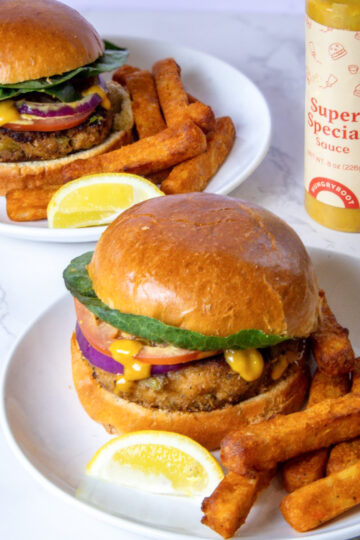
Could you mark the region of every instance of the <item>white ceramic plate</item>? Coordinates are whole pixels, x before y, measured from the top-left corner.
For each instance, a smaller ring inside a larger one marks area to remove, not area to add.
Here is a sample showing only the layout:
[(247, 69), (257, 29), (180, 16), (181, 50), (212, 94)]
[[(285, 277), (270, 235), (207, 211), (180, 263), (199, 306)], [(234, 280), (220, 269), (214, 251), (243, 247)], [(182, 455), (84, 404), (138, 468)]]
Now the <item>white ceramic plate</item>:
[[(212, 106), (216, 116), (230, 115), (235, 123), (237, 135), (233, 148), (226, 161), (209, 184), (207, 191), (220, 194), (227, 194), (245, 180), (262, 161), (269, 146), (271, 131), (271, 120), (268, 107), (260, 91), (247, 77), (233, 67), (219, 59), (201, 52), (162, 41), (130, 37), (117, 38), (112, 36), (113, 41), (127, 46), (130, 52), (129, 63), (149, 70), (154, 62), (161, 58), (173, 56), (182, 67), (182, 76), (186, 89), (195, 96)], [(0, 198), (0, 234), (18, 238), (40, 241), (65, 242), (76, 242), (97, 241), (105, 227), (99, 227), (80, 229), (60, 230), (48, 229), (46, 221), (21, 223), (13, 222), (7, 217), (4, 198)]]
[[(68, 294), (53, 305), (35, 321), (18, 341), (9, 357), (4, 374), (2, 388), (2, 421), (9, 443), (21, 461), (44, 486), (64, 497), (71, 503), (104, 520), (141, 536), (170, 540), (219, 538), (208, 528), (200, 524), (200, 502), (174, 497), (147, 494), (120, 487), (109, 488), (102, 486), (103, 501), (99, 501), (99, 495), (93, 491), (100, 486), (88, 485), (82, 495), (82, 501), (75, 497), (76, 490), (83, 479), (84, 470), (93, 453), (110, 438), (102, 427), (90, 420), (79, 404), (72, 384), (70, 362), (69, 342), (75, 320), (72, 298)], [(276, 479), (271, 486), (262, 493), (241, 531), (241, 537), (245, 539), (291, 539), (303, 536), (315, 539), (339, 540), (357, 536), (360, 526), (360, 511), (355, 509), (314, 532), (303, 535), (296, 534), (282, 518), (278, 509), (280, 501), (285, 493)], [(360, 352), (359, 314), (360, 298), (360, 259), (316, 249), (310, 249), (320, 281), (340, 322), (350, 329), (350, 335), (356, 351)]]

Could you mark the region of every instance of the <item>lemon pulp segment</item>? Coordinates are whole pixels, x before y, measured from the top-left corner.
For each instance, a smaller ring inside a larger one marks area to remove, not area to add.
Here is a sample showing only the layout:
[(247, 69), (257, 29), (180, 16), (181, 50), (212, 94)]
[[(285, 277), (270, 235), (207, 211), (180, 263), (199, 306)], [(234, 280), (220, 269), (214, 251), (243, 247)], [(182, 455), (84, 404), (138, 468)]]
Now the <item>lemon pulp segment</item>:
[(63, 202), (61, 210), (54, 215), (53, 228), (71, 227), (96, 225), (100, 222), (104, 222), (113, 217), (121, 210), (126, 208), (133, 204), (133, 186), (124, 184), (101, 184), (101, 189), (98, 185), (94, 184), (78, 189), (69, 193)]
[(212, 492), (224, 476), (220, 466), (213, 456), (202, 446), (188, 437), (172, 432), (146, 430), (130, 433), (113, 439), (101, 447), (95, 454), (86, 469), (87, 474), (108, 481), (122, 485), (155, 493), (171, 494), (191, 496), (206, 496)]
[(206, 472), (199, 462), (184, 452), (176, 448), (170, 448), (164, 445), (150, 444), (145, 445), (135, 445), (124, 449), (114, 454), (114, 462), (120, 466), (129, 466), (142, 473), (158, 476), (160, 481), (162, 476), (171, 483), (172, 488), (177, 492), (186, 494), (199, 493), (207, 486), (208, 480), (208, 476)]
[(164, 195), (157, 187), (149, 181), (139, 176), (125, 173), (111, 173), (86, 176), (65, 184), (56, 191), (48, 205), (47, 214), (49, 226), (53, 228), (69, 228), (105, 225), (112, 222), (122, 211), (143, 200)]

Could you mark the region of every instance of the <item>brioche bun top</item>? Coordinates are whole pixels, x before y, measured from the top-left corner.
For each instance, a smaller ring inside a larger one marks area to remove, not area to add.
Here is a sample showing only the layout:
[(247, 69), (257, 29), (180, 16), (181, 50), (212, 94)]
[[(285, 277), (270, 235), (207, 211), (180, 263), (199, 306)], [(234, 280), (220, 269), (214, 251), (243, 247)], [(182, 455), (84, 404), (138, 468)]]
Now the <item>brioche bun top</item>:
[(76, 11), (68, 6), (53, 0), (34, 0), (27, 2), (20, 0), (0, 0), (0, 84), (9, 84), (61, 74), (94, 61), (103, 53), (104, 47), (102, 40), (94, 28)]
[(134, 206), (119, 216), (101, 236), (88, 269), (96, 294), (109, 307), (127, 313), (155, 318), (167, 324), (204, 334), (224, 337), (245, 329), (258, 329), (267, 333), (295, 337), (306, 337), (317, 327), (319, 307), (318, 285), (312, 264), (306, 249), (297, 235), (287, 224), (269, 211), (238, 199), (206, 193), (192, 193), (154, 198)]

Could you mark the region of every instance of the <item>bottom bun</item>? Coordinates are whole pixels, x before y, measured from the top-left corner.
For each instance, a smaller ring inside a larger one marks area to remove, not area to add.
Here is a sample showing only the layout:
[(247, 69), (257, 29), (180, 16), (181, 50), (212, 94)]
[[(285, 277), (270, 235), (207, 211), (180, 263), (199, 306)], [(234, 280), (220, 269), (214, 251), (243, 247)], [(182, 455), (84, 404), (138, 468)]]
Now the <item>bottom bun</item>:
[(231, 431), (245, 425), (258, 422), (269, 418), (279, 413), (285, 414), (299, 410), (305, 398), (308, 388), (309, 377), (306, 361), (292, 366), (287, 377), (282, 379), (269, 390), (252, 398), (234, 405), (230, 405), (208, 412), (175, 412), (162, 409), (148, 408), (126, 400), (107, 390), (93, 377), (91, 365), (83, 358), (79, 348), (74, 333), (71, 343), (73, 381), (81, 403), (85, 410), (92, 419), (102, 424), (111, 433), (120, 435), (127, 432), (147, 429), (177, 432), (190, 437), (211, 450), (218, 448), (223, 437)]
[(31, 188), (56, 184), (60, 184), (63, 182), (61, 174), (63, 169), (70, 163), (79, 159), (86, 159), (100, 155), (112, 151), (132, 142), (131, 130), (125, 130), (112, 133), (104, 142), (89, 149), (74, 153), (64, 157), (51, 160), (20, 162), (15, 162), (11, 163), (5, 162), (0, 162), (0, 195), (6, 195), (7, 192), (13, 189)]

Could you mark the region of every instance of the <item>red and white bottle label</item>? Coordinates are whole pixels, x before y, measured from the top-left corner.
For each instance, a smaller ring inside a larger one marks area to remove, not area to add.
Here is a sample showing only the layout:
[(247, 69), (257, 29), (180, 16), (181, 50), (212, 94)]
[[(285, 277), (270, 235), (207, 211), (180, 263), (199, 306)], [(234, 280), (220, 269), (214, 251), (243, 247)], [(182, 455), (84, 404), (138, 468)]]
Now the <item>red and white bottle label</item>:
[(306, 23), (306, 74), (305, 131), (305, 189), (319, 201), (335, 207), (359, 209), (360, 193), (360, 32), (333, 29), (319, 24), (307, 16)]

